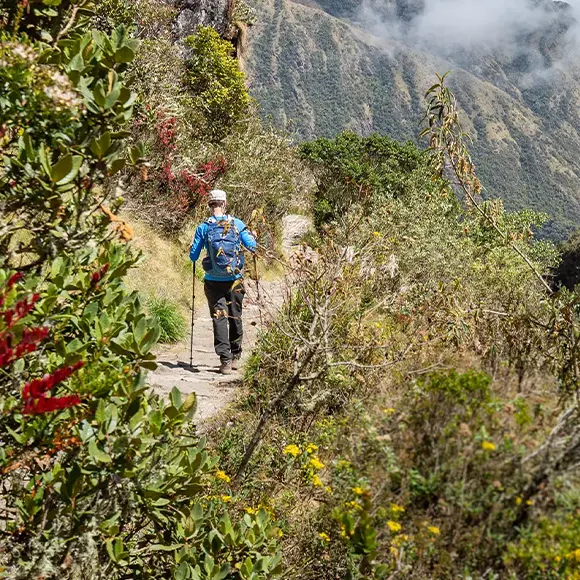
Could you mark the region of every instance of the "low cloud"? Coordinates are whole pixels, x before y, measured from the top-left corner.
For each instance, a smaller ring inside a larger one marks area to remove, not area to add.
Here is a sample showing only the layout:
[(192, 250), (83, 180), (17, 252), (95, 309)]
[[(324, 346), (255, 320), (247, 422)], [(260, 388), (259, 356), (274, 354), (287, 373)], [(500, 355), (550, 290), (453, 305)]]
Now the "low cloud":
[(563, 3), (550, 0), (363, 0), (358, 18), (376, 35), (428, 50), (452, 60), (461, 60), (464, 52), (483, 54), (490, 51), (500, 51), (510, 57), (525, 55), (534, 71), (539, 72), (558, 65), (554, 62), (546, 64), (537, 41), (524, 39), (532, 39), (544, 34), (554, 34), (564, 26), (568, 29), (560, 39), (560, 51), (554, 56), (563, 63), (577, 63), (580, 58), (580, 0), (570, 0), (566, 8)]

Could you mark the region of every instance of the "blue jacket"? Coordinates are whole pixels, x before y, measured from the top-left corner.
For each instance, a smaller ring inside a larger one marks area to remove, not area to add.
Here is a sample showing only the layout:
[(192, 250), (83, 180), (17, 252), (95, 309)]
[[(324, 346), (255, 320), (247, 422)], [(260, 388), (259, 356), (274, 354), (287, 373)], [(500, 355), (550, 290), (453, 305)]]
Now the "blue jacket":
[[(197, 227), (192, 245), (190, 251), (190, 258), (194, 263), (199, 259), (202, 249), (205, 249), (209, 256), (208, 240), (207, 239), (208, 225), (205, 221)], [(257, 242), (244, 223), (245, 222), (233, 217), (235, 229), (240, 233), (240, 240), (243, 246), (250, 251), (254, 252), (257, 246)], [(211, 270), (205, 273), (205, 279), (211, 281), (225, 281), (223, 276), (218, 277), (213, 276)], [(242, 272), (231, 276), (232, 281), (242, 277)], [(217, 220), (229, 219), (231, 216), (225, 215), (223, 216), (216, 216)]]

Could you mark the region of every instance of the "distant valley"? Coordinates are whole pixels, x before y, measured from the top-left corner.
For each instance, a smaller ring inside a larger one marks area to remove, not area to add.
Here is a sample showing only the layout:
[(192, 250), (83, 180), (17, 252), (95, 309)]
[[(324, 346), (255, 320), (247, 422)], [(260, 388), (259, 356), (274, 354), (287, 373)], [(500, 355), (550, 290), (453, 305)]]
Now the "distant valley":
[(580, 226), (580, 66), (572, 34), (575, 23), (573, 9), (565, 3), (535, 0), (528, 13), (541, 16), (538, 22), (515, 32), (505, 49), (498, 41), (488, 45), (485, 29), (477, 43), (461, 37), (463, 32), (474, 35), (473, 21), (447, 35), (445, 24), (438, 23), (439, 13), (429, 13), (425, 0), (370, 1), (344, 0), (253, 0), (259, 21), (250, 30), (246, 64), (252, 95), (260, 104), (264, 116), (271, 117), (274, 123), (293, 132), (298, 140), (334, 135), (347, 128), (366, 135), (376, 131), (400, 140), (416, 140), (425, 106), (424, 93), (436, 80), (435, 74), (453, 70), (451, 85), (464, 112), (464, 126), (473, 138), (472, 152), (488, 197), (501, 197), (509, 210), (528, 208), (549, 213), (550, 219), (542, 234), (561, 241)]

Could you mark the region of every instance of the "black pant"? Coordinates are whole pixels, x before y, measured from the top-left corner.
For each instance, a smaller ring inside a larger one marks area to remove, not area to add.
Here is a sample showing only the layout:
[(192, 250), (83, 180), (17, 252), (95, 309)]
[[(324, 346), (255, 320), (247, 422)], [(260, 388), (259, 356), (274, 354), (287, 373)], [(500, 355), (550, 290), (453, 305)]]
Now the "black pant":
[(245, 291), (243, 281), (239, 280), (229, 282), (219, 282), (206, 280), (204, 286), (205, 292), (213, 322), (214, 340), (215, 351), (222, 363), (230, 361), (234, 358), (240, 358), (242, 351), (243, 332), (242, 317), (242, 308)]

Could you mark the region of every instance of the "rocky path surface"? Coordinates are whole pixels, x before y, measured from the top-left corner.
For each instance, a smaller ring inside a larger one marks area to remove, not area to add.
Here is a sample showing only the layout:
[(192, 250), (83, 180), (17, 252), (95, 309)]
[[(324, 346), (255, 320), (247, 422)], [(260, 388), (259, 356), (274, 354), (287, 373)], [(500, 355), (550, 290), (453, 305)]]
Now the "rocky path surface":
[[(235, 372), (227, 377), (218, 373), (219, 361), (213, 349), (213, 337), (212, 322), (201, 284), (199, 284), (196, 293), (196, 311), (194, 331), (194, 364), (190, 368), (189, 338), (182, 343), (158, 351), (158, 369), (149, 376), (149, 384), (160, 395), (167, 396), (174, 387), (178, 388), (184, 397), (193, 392), (197, 393), (198, 401), (197, 420), (202, 421), (216, 414), (231, 401), (241, 380), (241, 372)], [(255, 281), (247, 280), (243, 319), (244, 323), (243, 362), (247, 360), (257, 340), (261, 325), (260, 309), (265, 322), (272, 316), (283, 301), (285, 286), (282, 280), (262, 282), (260, 286), (262, 301), (258, 303)], [(310, 227), (310, 220), (304, 216), (290, 215), (285, 218), (284, 225), (283, 248), (287, 255), (292, 253), (292, 248)]]

